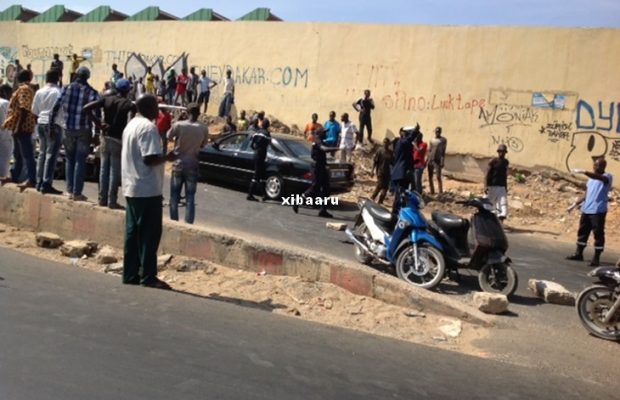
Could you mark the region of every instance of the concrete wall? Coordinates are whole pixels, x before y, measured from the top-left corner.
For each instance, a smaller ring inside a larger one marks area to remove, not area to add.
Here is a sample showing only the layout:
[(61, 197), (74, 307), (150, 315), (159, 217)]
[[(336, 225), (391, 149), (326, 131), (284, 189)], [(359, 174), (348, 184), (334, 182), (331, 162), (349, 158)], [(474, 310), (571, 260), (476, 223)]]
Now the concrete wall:
[[(620, 61), (620, 29), (576, 29), (424, 26), (238, 22), (216, 23), (182, 22), (130, 22), (29, 24), (0, 22), (0, 62), (17, 57), (25, 64), (30, 62), (40, 81), (54, 52), (87, 54), (89, 59), (85, 64), (92, 68), (94, 85), (98, 88), (109, 78), (111, 64), (116, 63), (129, 74), (141, 75), (148, 64), (159, 72), (185, 64), (206, 70), (213, 79), (220, 82), (226, 69), (232, 67), (237, 83), (237, 108), (264, 109), (289, 124), (303, 125), (316, 110), (324, 120), (330, 110), (352, 113), (351, 103), (367, 88), (371, 89), (377, 104), (374, 122), (377, 137), (392, 136), (403, 125), (419, 122), (429, 137), (436, 125), (443, 125), (451, 153), (492, 155), (500, 142), (508, 145), (511, 162), (530, 167), (542, 165), (565, 171), (574, 168), (591, 168), (591, 156), (607, 155), (612, 173), (620, 176), (620, 75), (616, 71)], [(221, 89), (215, 89), (211, 111), (215, 110)]]

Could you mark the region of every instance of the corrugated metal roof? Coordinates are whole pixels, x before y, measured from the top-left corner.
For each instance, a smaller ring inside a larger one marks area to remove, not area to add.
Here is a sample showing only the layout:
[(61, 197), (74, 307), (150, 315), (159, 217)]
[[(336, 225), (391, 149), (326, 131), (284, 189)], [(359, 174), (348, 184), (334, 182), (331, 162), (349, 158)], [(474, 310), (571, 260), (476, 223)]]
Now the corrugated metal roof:
[(282, 19), (272, 14), (269, 8), (256, 8), (256, 9), (237, 19), (243, 21), (282, 21)]
[(178, 18), (168, 13), (161, 11), (158, 7), (152, 6), (146, 8), (139, 12), (133, 15), (126, 19), (126, 21), (149, 21), (172, 20), (178, 20)]
[(0, 13), (0, 21), (18, 21), (26, 22), (40, 14), (38, 12), (28, 9), (24, 8), (20, 5), (14, 5), (7, 8), (7, 9)]
[(100, 6), (79, 18), (74, 22), (97, 22), (120, 21), (124, 20), (128, 17), (127, 15), (114, 10), (108, 6)]
[(67, 9), (62, 5), (55, 5), (49, 9), (28, 21), (28, 22), (35, 23), (63, 22), (72, 22), (82, 16), (82, 14), (72, 10)]
[(229, 19), (213, 11), (213, 9), (207, 8), (203, 8), (194, 12), (183, 18), (183, 20), (192, 21), (228, 21)]

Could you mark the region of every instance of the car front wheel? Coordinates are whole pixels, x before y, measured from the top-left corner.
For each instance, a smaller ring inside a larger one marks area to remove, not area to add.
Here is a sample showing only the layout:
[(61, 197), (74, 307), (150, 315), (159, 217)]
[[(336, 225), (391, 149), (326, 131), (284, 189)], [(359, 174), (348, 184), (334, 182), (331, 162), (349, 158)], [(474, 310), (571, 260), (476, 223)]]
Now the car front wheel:
[(268, 198), (274, 200), (279, 200), (284, 193), (283, 188), (283, 180), (279, 175), (273, 174), (268, 176), (265, 183), (265, 190)]

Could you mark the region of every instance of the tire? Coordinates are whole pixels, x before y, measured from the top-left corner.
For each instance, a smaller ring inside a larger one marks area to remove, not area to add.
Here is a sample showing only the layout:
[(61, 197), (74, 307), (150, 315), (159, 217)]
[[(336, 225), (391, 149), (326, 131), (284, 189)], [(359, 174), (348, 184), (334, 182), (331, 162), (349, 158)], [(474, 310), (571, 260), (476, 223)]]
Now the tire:
[(479, 271), (478, 280), (480, 288), (485, 292), (503, 294), (510, 297), (516, 290), (518, 286), (518, 277), (515, 270), (511, 267), (502, 263), (497, 264), (487, 264)]
[[(359, 262), (367, 265), (371, 262), (373, 258), (369, 255), (357, 245), (354, 245), (355, 249), (354, 251), (355, 259)], [(354, 228), (354, 234), (357, 236), (362, 236), (366, 237), (370, 235), (367, 227), (363, 221), (361, 224)]]
[(584, 327), (592, 334), (597, 337), (608, 340), (620, 341), (620, 312), (616, 312), (616, 314), (609, 324), (604, 324), (601, 320), (606, 311), (610, 309), (614, 302), (613, 294), (613, 290), (605, 286), (600, 285), (596, 285), (587, 288), (580, 293), (576, 301), (576, 307), (578, 315)]
[(414, 286), (426, 289), (431, 289), (437, 286), (445, 276), (445, 261), (441, 252), (426, 242), (418, 246), (418, 255), (420, 263), (420, 270), (415, 270), (414, 249), (412, 244), (401, 250), (397, 256), (395, 265), (397, 274), (399, 278)]
[(284, 192), (284, 186), (282, 178), (276, 174), (270, 174), (267, 178), (265, 182), (265, 192), (268, 198), (272, 200), (279, 200), (283, 196)]

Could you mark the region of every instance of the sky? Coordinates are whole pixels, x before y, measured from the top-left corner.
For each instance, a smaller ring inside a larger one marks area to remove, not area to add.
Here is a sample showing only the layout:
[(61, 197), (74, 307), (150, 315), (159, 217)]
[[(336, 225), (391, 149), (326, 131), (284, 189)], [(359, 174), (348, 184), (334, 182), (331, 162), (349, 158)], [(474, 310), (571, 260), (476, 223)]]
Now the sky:
[[(159, 6), (162, 10), (179, 17), (183, 17), (200, 8), (211, 8), (230, 19), (235, 19), (258, 7), (269, 7), (272, 13), (286, 21), (299, 22), (340, 22), (394, 24), (465, 25), (536, 26), (579, 27), (601, 27), (620, 28), (620, 0), (373, 0), (227, 0), (218, 2), (177, 0), (133, 0), (65, 0), (64, 4), (67, 8), (84, 13), (90, 11), (100, 5), (108, 5), (117, 10), (130, 15), (148, 6)], [(0, 11), (13, 4), (21, 4), (26, 7), (40, 12), (56, 4), (62, 4), (63, 0), (0, 0)]]

